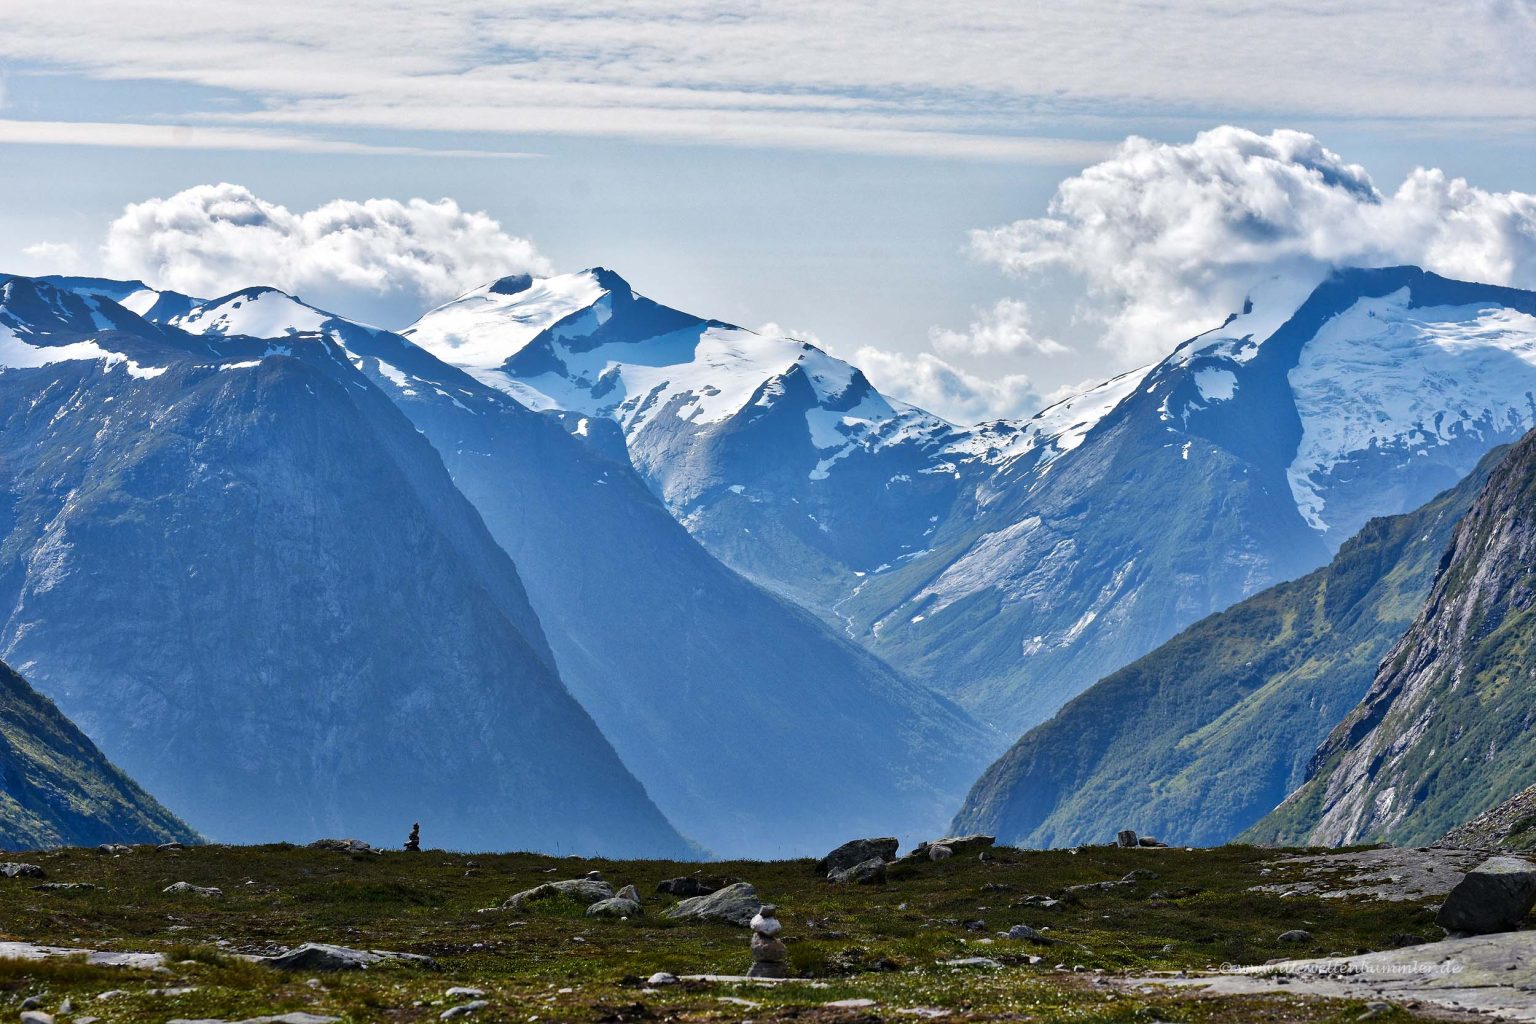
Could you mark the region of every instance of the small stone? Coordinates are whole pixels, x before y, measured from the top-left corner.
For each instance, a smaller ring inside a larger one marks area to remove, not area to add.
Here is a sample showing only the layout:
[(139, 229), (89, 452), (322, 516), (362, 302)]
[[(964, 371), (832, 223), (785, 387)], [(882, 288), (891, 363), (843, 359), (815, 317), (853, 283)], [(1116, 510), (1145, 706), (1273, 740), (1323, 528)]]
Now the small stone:
[(42, 1001), (40, 997), (36, 996), (29, 996), (24, 999), (20, 1005), (19, 1009), (24, 1010), (37, 1009), (42, 1006)]
[(602, 871), (593, 869), (586, 873), (585, 878), (592, 881), (603, 881)]
[(754, 933), (770, 937), (777, 935), (782, 930), (782, 922), (778, 919), (776, 906), (764, 904), (748, 924)]
[(1313, 937), (1310, 932), (1302, 929), (1295, 929), (1284, 932), (1278, 936), (1278, 941), (1292, 943), (1300, 943), (1312, 941)]
[(661, 986), (674, 985), (679, 983), (678, 978), (673, 974), (666, 972), (656, 972), (647, 979), (647, 984), (651, 986)]
[(20, 1017), (20, 1024), (54, 1024), (55, 1019), (53, 1015), (40, 1010), (26, 1010), (21, 1012)]
[(1117, 846), (1124, 848), (1135, 848), (1138, 844), (1138, 838), (1137, 833), (1133, 830), (1122, 830), (1117, 833)]
[(445, 993), (445, 998), (450, 998), (477, 999), (485, 996), (485, 991), (479, 988), (458, 986), (448, 989)]
[(451, 1020), (473, 1014), (485, 1008), (489, 1005), (488, 1001), (482, 1000), (474, 1000), (445, 1010), (438, 1016), (443, 1020)]

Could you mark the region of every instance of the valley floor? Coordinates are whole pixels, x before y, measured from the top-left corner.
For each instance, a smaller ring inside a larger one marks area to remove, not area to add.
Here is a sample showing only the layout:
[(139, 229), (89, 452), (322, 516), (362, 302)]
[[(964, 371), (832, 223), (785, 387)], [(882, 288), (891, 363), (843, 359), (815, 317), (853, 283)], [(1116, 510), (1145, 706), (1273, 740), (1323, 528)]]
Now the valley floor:
[[(809, 861), (709, 863), (702, 872), (750, 881), (784, 920), (794, 980), (762, 985), (688, 977), (743, 974), (750, 964), (747, 929), (721, 923), (680, 923), (661, 916), (674, 900), (655, 891), (660, 880), (701, 871), (698, 863), (593, 861), (524, 854), (348, 853), (287, 847), (208, 846), (176, 852), (71, 850), (0, 857), (41, 866), (47, 878), (0, 878), (0, 940), (106, 952), (162, 953), (161, 966), (92, 964), (82, 958), (14, 959), (26, 946), (1, 947), (0, 1015), (14, 1020), (26, 1001), (61, 1022), (234, 1021), (295, 1012), (350, 1021), (435, 1021), (468, 1002), (485, 1002), (458, 1018), (470, 1021), (571, 1022), (839, 1021), (1318, 1022), (1443, 1020), (1455, 1010), (1413, 1002), (1411, 987), (1385, 1009), (1367, 997), (1312, 998), (1298, 985), (1204, 987), (1161, 983), (1231, 965), (1386, 950), (1440, 935), (1432, 918), (1433, 891), (1396, 899), (1331, 895), (1305, 883), (1318, 877), (1317, 864), (1246, 846), (1187, 851), (1085, 847), (1076, 852), (993, 849), (987, 862), (974, 855), (895, 868), (885, 884), (835, 886), (816, 876)], [(633, 883), (644, 897), (643, 917), (617, 920), (588, 918), (579, 906), (541, 903), (516, 911), (497, 909), (513, 893), (594, 870), (616, 886)], [(282, 971), (253, 959), (308, 942), (426, 955), (432, 962), (407, 961), (347, 972)], [(1008, 939), (1002, 933), (1020, 923), (1041, 931), (1050, 944)], [(221, 890), (221, 895), (164, 892), (177, 881)], [(649, 985), (657, 971), (681, 977), (678, 984)], [(1281, 941), (1293, 929), (1309, 933), (1302, 941)]]

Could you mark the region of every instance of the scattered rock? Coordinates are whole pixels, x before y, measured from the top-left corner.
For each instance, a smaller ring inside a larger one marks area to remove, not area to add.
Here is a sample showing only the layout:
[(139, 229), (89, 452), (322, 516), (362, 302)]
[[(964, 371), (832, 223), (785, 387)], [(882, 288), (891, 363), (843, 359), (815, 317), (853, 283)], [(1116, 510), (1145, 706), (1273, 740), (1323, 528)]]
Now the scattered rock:
[(326, 838), (317, 840), (308, 844), (308, 849), (327, 850), (352, 854), (382, 853), (368, 843), (354, 838)]
[(1474, 868), (1451, 890), (1436, 917), (1437, 923), (1451, 933), (1478, 935), (1515, 930), (1536, 903), (1536, 865), (1519, 857), (1497, 856), (1485, 861)]
[(98, 852), (107, 855), (119, 855), (132, 853), (132, 847), (121, 844), (106, 843), (108, 844), (102, 844), (97, 847)]
[(1025, 924), (1018, 924), (1011, 927), (1006, 934), (1009, 939), (1025, 941), (1041, 945), (1049, 945), (1054, 941), (1035, 929)]
[(643, 912), (639, 901), (619, 896), (601, 900), (588, 906), (585, 915), (594, 917), (629, 918), (640, 916)]
[(445, 1010), (438, 1016), (443, 1020), (449, 1020), (473, 1014), (490, 1005), (486, 1000), (474, 1000)]
[(21, 1010), (29, 1010), (41, 1008), (42, 1004), (41, 998), (37, 996), (28, 996), (21, 1001), (19, 1008)]
[(456, 998), (473, 999), (481, 998), (485, 996), (485, 991), (478, 988), (458, 986), (448, 989), (445, 993), (445, 997), (452, 999)]
[(547, 900), (564, 899), (589, 907), (598, 902), (614, 898), (615, 893), (611, 885), (605, 882), (587, 878), (546, 883), (513, 895), (502, 904), (503, 909), (518, 910), (530, 904)]
[(954, 855), (954, 851), (948, 846), (941, 843), (936, 843), (928, 845), (927, 854), (930, 861), (938, 862), (949, 859)]
[(711, 894), (683, 900), (665, 912), (665, 916), (672, 919), (726, 922), (742, 927), (748, 927), (752, 918), (761, 910), (762, 904), (757, 896), (755, 887), (748, 883), (738, 882)]
[(42, 879), (47, 877), (46, 871), (38, 865), (14, 862), (0, 863), (0, 877), (11, 879), (20, 878), (31, 878)]
[(206, 898), (218, 898), (223, 896), (222, 889), (215, 887), (204, 887), (193, 885), (185, 881), (179, 881), (163, 889), (162, 893), (177, 895), (194, 895)]
[(655, 987), (679, 984), (679, 979), (674, 975), (667, 972), (656, 972), (647, 979), (647, 985)]
[(618, 898), (631, 900), (638, 904), (641, 902), (641, 898), (636, 888), (632, 883), (621, 888), (616, 895)]
[(1000, 968), (1001, 964), (994, 959), (983, 957), (968, 957), (939, 961), (942, 966), (962, 968), (982, 968), (991, 969)]
[(818, 874), (829, 875), (834, 872), (845, 870), (873, 859), (884, 862), (893, 860), (900, 843), (895, 837), (853, 839), (836, 848), (816, 863), (815, 869)]
[(20, 1024), (54, 1024), (55, 1019), (53, 1015), (39, 1010), (23, 1010), (20, 1015)]
[(837, 884), (853, 883), (858, 884), (873, 884), (885, 881), (887, 874), (887, 865), (885, 861), (875, 857), (840, 870), (834, 870), (828, 874), (828, 880)]
[(50, 882), (31, 886), (32, 891), (49, 892), (80, 892), (97, 890), (101, 887), (89, 883), (72, 882), (68, 883), (56, 882)]
[(1142, 836), (1138, 838), (1137, 845), (1142, 848), (1167, 848), (1167, 844), (1159, 841), (1152, 837), (1148, 836)]
[(173, 841), (157, 845), (155, 851), (164, 853), (169, 852), (179, 852), (185, 850), (184, 843)]
[(1278, 941), (1292, 943), (1312, 942), (1313, 936), (1310, 932), (1303, 929), (1294, 929), (1284, 932), (1278, 936)]
[(828, 1007), (844, 1009), (855, 1009), (872, 1007), (876, 1005), (876, 1001), (868, 998), (852, 998), (833, 1001), (824, 1004)]
[(1133, 830), (1122, 830), (1117, 833), (1117, 846), (1121, 848), (1134, 848), (1138, 846), (1138, 838), (1137, 833)]

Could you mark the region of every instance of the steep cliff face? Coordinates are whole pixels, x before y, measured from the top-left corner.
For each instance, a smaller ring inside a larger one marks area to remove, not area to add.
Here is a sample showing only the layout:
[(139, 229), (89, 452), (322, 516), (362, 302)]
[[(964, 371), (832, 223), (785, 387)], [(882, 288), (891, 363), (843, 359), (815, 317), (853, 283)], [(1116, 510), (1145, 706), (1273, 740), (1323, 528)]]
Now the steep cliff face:
[(976, 783), (953, 827), (958, 832), (985, 831), (1025, 846), (1057, 846), (1102, 840), (1129, 826), (1176, 843), (1224, 843), (1270, 811), (1303, 780), (1312, 752), (1369, 688), (1381, 658), (1421, 609), (1451, 532), (1504, 454), (1502, 449), (1490, 454), (1466, 480), (1412, 513), (1370, 521), (1326, 566), (1296, 581), (1279, 584), (1190, 627), (1145, 657), (1105, 678), (1026, 735)]
[(0, 664), (0, 849), (28, 849), (61, 846), (87, 846), (110, 842), (130, 844), (197, 841), (197, 834), (108, 761), (96, 746), (46, 699), (6, 665)]
[(1536, 438), (1533, 434), (1516, 445), (1494, 473), (1455, 533), (1422, 613), (1386, 657), (1367, 695), (1319, 748), (1308, 783), (1249, 833), (1257, 841), (1338, 844), (1378, 840), (1404, 844), (1426, 843), (1531, 785), (1536, 769), (1536, 607)]

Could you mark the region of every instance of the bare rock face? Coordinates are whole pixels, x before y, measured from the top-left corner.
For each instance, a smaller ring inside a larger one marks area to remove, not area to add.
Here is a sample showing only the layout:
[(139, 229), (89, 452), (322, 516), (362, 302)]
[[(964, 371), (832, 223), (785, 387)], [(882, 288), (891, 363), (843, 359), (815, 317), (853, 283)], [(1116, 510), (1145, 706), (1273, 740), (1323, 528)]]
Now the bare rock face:
[(1437, 916), (1437, 923), (1452, 933), (1476, 935), (1515, 930), (1536, 903), (1536, 864), (1518, 857), (1499, 856), (1491, 858), (1469, 872), (1448, 895)]

